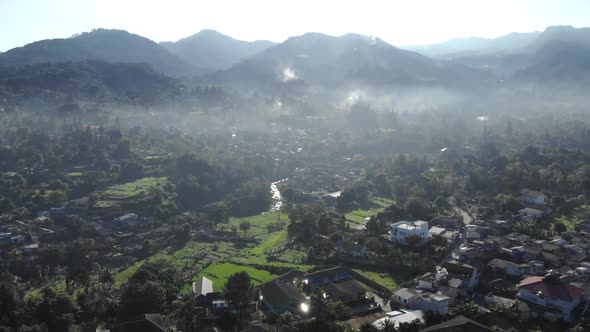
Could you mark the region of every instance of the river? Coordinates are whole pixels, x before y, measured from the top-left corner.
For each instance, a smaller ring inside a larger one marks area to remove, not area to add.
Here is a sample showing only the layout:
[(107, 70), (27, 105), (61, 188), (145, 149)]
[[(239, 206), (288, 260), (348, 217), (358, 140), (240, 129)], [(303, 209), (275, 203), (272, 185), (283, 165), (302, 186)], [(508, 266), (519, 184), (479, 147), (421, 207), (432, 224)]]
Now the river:
[(277, 181), (271, 183), (270, 188), (272, 199), (271, 206), (269, 210), (270, 212), (275, 211), (277, 211), (281, 209), (283, 205), (283, 198), (281, 193), (278, 187), (279, 184), (284, 182), (288, 180), (287, 178)]

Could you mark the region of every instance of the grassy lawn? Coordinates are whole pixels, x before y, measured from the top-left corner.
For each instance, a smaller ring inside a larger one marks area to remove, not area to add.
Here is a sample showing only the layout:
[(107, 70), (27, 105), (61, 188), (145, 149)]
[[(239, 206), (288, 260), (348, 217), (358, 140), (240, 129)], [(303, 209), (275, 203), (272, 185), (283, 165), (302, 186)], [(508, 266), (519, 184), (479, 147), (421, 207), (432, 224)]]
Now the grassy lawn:
[(390, 288), (388, 289), (393, 289), (397, 287), (397, 283), (392, 277), (389, 273), (381, 273), (369, 271), (364, 270), (354, 269), (354, 271), (380, 284), (385, 287)]
[(117, 288), (128, 281), (128, 280), (145, 262), (146, 261), (141, 261), (119, 272), (114, 274), (114, 282), (115, 280), (114, 286)]
[(590, 218), (590, 205), (583, 205), (576, 208), (570, 213), (565, 214), (558, 218), (556, 218), (557, 221), (562, 223), (566, 225), (568, 231), (573, 230), (575, 225), (578, 221)]
[(249, 254), (257, 256), (263, 255), (268, 250), (272, 248), (276, 248), (287, 243), (288, 239), (287, 238), (287, 231), (288, 230), (285, 229), (275, 232), (270, 235), (257, 246), (249, 250)]
[(247, 235), (251, 237), (265, 238), (269, 235), (268, 233), (267, 226), (270, 224), (276, 223), (280, 220), (286, 224), (288, 223), (288, 217), (285, 213), (281, 213), (278, 211), (273, 211), (275, 212), (270, 212), (259, 215), (241, 218), (231, 218), (226, 228), (229, 229), (233, 225), (237, 226), (244, 221), (248, 221), (252, 227), (247, 231)]
[(98, 194), (102, 198), (97, 202), (96, 207), (109, 208), (116, 206), (122, 201), (135, 198), (145, 193), (152, 188), (162, 185), (167, 181), (166, 177), (147, 177), (135, 181), (111, 186)]
[(350, 226), (356, 228), (366, 223), (365, 219), (377, 214), (383, 211), (387, 207), (395, 203), (394, 201), (386, 198), (377, 197), (370, 200), (371, 207), (365, 210), (361, 209), (355, 210), (351, 212), (345, 214), (345, 217)]
[(229, 276), (235, 273), (243, 271), (247, 272), (251, 277), (254, 284), (260, 284), (274, 279), (276, 276), (265, 270), (261, 270), (246, 266), (233, 264), (234, 263), (218, 263), (211, 265), (199, 273), (193, 280), (196, 280), (201, 277), (206, 277), (212, 280), (214, 289), (216, 291), (221, 291), (226, 283)]

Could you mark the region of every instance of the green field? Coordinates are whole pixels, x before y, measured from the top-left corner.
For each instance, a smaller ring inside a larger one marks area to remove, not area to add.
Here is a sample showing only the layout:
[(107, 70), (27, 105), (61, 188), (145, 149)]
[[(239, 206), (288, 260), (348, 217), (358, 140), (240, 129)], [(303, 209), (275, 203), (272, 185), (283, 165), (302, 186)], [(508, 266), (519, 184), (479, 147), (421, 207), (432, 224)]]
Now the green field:
[[(127, 281), (137, 270), (140, 266), (147, 262), (159, 260), (166, 260), (175, 267), (175, 269), (185, 277), (189, 278), (193, 276), (210, 263), (229, 257), (236, 256), (239, 252), (232, 243), (225, 242), (207, 243), (199, 243), (191, 241), (185, 245), (185, 247), (171, 253), (165, 252), (161, 252), (120, 271), (114, 275), (115, 282), (115, 286), (118, 287)], [(203, 258), (202, 253), (206, 253)]]
[(167, 181), (166, 177), (147, 177), (135, 181), (111, 186), (99, 193), (100, 199), (95, 206), (101, 208), (109, 208), (117, 206), (123, 201), (136, 198), (146, 193), (151, 189), (162, 185)]
[(377, 197), (370, 200), (371, 207), (365, 210), (359, 209), (353, 211), (345, 214), (345, 217), (350, 226), (357, 229), (360, 225), (365, 225), (365, 219), (375, 215), (383, 211), (387, 207), (395, 203), (393, 200), (386, 199), (386, 198)]
[(573, 230), (575, 225), (578, 221), (583, 220), (590, 218), (590, 205), (583, 205), (576, 208), (570, 213), (565, 214), (555, 220), (561, 222), (566, 225), (568, 231)]
[(221, 291), (226, 283), (229, 276), (235, 273), (243, 271), (247, 272), (250, 276), (254, 284), (258, 284), (273, 280), (276, 276), (267, 271), (230, 263), (218, 263), (211, 265), (199, 273), (193, 280), (196, 280), (203, 276), (212, 280), (214, 289), (216, 291)]
[(284, 213), (276, 211), (253, 216), (241, 218), (231, 218), (227, 226), (228, 229), (233, 225), (237, 226), (244, 221), (248, 221), (251, 226), (247, 233), (249, 237), (265, 238), (269, 235), (268, 233), (267, 226), (270, 224), (276, 223), (280, 221), (284, 222), (286, 225), (288, 222), (288, 216)]
[(381, 273), (375, 272), (356, 269), (354, 269), (354, 271), (390, 289), (394, 289), (397, 285), (398, 283), (394, 280), (390, 274), (386, 273)]

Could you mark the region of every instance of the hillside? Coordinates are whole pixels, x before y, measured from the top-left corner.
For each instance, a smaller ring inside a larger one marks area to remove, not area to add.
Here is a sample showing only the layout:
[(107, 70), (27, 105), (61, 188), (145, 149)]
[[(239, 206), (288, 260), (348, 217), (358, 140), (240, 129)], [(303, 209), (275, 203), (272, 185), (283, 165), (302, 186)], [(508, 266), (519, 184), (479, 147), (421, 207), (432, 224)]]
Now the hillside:
[(534, 54), (529, 56), (529, 65), (515, 74), (518, 79), (534, 80), (539, 82), (546, 81), (578, 81), (590, 79), (590, 47), (577, 43), (559, 40), (550, 40), (541, 45)]
[(251, 42), (241, 41), (222, 34), (213, 30), (203, 30), (198, 33), (186, 38), (181, 39), (175, 42), (162, 42), (160, 44), (178, 56), (186, 62), (196, 67), (206, 71), (210, 71), (226, 69), (246, 58), (256, 54), (269, 47), (275, 45), (272, 42), (263, 40)]
[(515, 32), (496, 38), (485, 38), (473, 37), (452, 39), (445, 42), (433, 44), (425, 45), (405, 46), (404, 49), (415, 51), (430, 57), (441, 58), (448, 58), (510, 53), (515, 52), (519, 52), (524, 47), (534, 41), (542, 32), (534, 31), (536, 32), (522, 33)]
[(34, 64), (20, 67), (0, 67), (0, 88), (14, 101), (40, 100), (45, 101), (82, 100), (107, 101), (129, 101), (143, 103), (147, 103), (158, 100), (158, 96), (172, 95), (179, 87), (176, 81), (157, 72), (151, 67), (145, 64), (138, 64), (120, 63), (114, 64), (101, 61), (88, 61), (79, 62)]
[(16, 66), (48, 62), (59, 62), (89, 60), (101, 60), (109, 62), (146, 63), (151, 65), (158, 70), (169, 75), (178, 75), (191, 73), (195, 69), (163, 47), (148, 39), (122, 30), (114, 30), (98, 29), (92, 31), (73, 36), (69, 38), (44, 40), (28, 44), (22, 47), (14, 48), (0, 55), (0, 65), (7, 66)]
[(475, 79), (483, 79), (481, 72), (429, 58), (414, 52), (403, 50), (388, 44), (380, 39), (350, 33), (339, 38), (318, 33), (309, 33), (298, 37), (292, 37), (285, 41), (243, 61), (229, 69), (211, 76), (212, 81), (228, 84), (253, 84), (259, 86), (272, 87), (279, 83), (294, 85), (315, 85), (340, 86), (344, 84), (362, 84), (379, 85), (412, 83), (419, 84), (456, 84)]

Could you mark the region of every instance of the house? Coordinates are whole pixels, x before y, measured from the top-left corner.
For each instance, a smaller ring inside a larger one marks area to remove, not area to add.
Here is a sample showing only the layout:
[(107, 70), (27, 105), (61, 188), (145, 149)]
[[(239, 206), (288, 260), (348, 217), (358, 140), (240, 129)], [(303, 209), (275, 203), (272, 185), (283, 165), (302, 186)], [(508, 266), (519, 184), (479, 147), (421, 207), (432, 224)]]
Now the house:
[(545, 205), (546, 203), (546, 196), (542, 193), (540, 192), (527, 189), (522, 189), (520, 199), (524, 204)]
[(449, 305), (450, 297), (440, 294), (428, 293), (424, 293), (426, 294), (421, 295), (421, 300), (419, 304), (419, 309), (425, 312), (431, 312), (439, 314), (443, 316), (449, 314)]
[(447, 261), (441, 266), (448, 271), (449, 286), (457, 288), (471, 289), (475, 287), (479, 281), (479, 274), (478, 269), (470, 265), (458, 262), (459, 261)]
[(407, 241), (408, 237), (416, 236), (419, 239), (418, 244), (425, 244), (428, 240), (428, 233), (429, 227), (428, 222), (419, 220), (412, 222), (406, 221), (402, 221), (395, 223), (391, 225), (390, 236), (390, 241), (405, 245), (409, 244)]
[(443, 236), (441, 235), (447, 230), (444, 228), (435, 226), (431, 226), (433, 227), (430, 227), (429, 232), (428, 230), (429, 237), (439, 236)]
[(39, 246), (37, 243), (31, 243), (33, 244), (26, 245), (20, 248), (19, 248), (23, 253), (26, 256), (31, 256), (36, 254), (38, 250)]
[(412, 289), (406, 288), (401, 288), (393, 293), (393, 300), (405, 307), (410, 308), (417, 308), (420, 301), (420, 297), (417, 291)]
[(545, 216), (545, 212), (537, 209), (527, 207), (518, 211), (518, 215), (522, 221), (526, 221), (538, 219), (544, 216)]
[(479, 255), (480, 254), (480, 250), (474, 247), (468, 246), (463, 246), (459, 248), (452, 252), (451, 257), (456, 260), (462, 262), (468, 262)]
[(548, 275), (546, 276), (536, 276), (523, 279), (518, 285), (518, 291), (517, 298), (528, 303), (541, 307), (545, 317), (549, 318), (560, 317), (569, 321), (573, 320), (572, 311), (585, 301), (585, 294), (583, 289), (573, 286), (562, 281), (556, 276)]
[(305, 313), (307, 310), (307, 300), (299, 291), (296, 287), (289, 283), (285, 283), (275, 280), (260, 285), (260, 298), (263, 304), (271, 313), (277, 317), (287, 311), (294, 313)]
[(348, 303), (362, 300), (366, 298), (366, 290), (359, 283), (352, 279), (349, 279), (341, 281), (327, 284), (321, 287), (325, 294), (327, 298), (336, 301), (340, 301), (343, 303)]
[(213, 293), (213, 284), (211, 280), (205, 277), (202, 277), (196, 281), (192, 283), (192, 289), (195, 296), (196, 297), (205, 296), (209, 293)]
[(222, 312), (231, 308), (230, 307), (229, 304), (222, 298), (222, 294), (214, 291), (213, 284), (211, 280), (205, 277), (202, 277), (196, 281), (192, 283), (192, 289), (196, 299), (196, 307), (206, 311), (208, 310), (212, 312)]
[(432, 312), (444, 315), (448, 314), (449, 310), (449, 297), (444, 295), (424, 292), (407, 288), (401, 288), (393, 293), (393, 300), (397, 302), (404, 307), (411, 309), (419, 309), (426, 312)]
[(460, 315), (452, 319), (439, 324), (436, 324), (424, 329), (420, 330), (420, 332), (435, 332), (439, 331), (448, 332), (484, 332), (493, 331), (493, 330), (485, 326), (463, 316)]
[(417, 278), (418, 284), (417, 288), (427, 290), (433, 290), (437, 289), (442, 281), (446, 281), (448, 277), (448, 272), (443, 268), (437, 267), (436, 273), (429, 272)]
[(304, 283), (305, 283), (311, 286), (321, 286), (332, 282), (336, 282), (352, 278), (352, 274), (350, 272), (347, 268), (340, 266), (308, 273), (303, 276)]
[(108, 329), (108, 331), (113, 332), (137, 332), (141, 331), (150, 332), (159, 332), (167, 330), (165, 325), (160, 314), (144, 314), (138, 317), (134, 317), (128, 320), (113, 326)]
[(365, 245), (361, 243), (357, 242), (353, 243), (350, 241), (341, 239), (337, 241), (335, 245), (337, 253), (346, 255), (350, 255), (354, 257), (364, 257), (367, 253), (367, 249)]
[(521, 264), (517, 264), (513, 262), (497, 258), (496, 258), (491, 261), (487, 264), (495, 271), (498, 271), (505, 275), (512, 276), (516, 276), (521, 277), (525, 275), (537, 275), (540, 273), (544, 272), (543, 263), (541, 262), (531, 261), (527, 263)]
[(523, 261), (529, 261), (539, 259), (542, 257), (542, 253), (541, 250), (533, 248), (534, 247), (524, 246), (516, 246), (518, 247), (514, 247), (510, 248), (511, 252), (511, 256), (516, 259)]
[(398, 329), (401, 323), (410, 323), (418, 319), (421, 323), (425, 323), (422, 312), (419, 310), (415, 310), (411, 311), (402, 309), (386, 313), (386, 316), (377, 320), (372, 323), (373, 326), (379, 329), (381, 328), (385, 321), (389, 321), (393, 323), (396, 329)]

